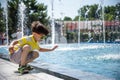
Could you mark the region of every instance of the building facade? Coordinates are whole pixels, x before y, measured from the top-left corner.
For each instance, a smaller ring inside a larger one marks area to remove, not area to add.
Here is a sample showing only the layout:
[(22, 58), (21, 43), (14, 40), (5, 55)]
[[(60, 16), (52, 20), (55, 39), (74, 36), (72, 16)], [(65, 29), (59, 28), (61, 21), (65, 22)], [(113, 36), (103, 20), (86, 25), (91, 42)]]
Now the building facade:
[[(105, 38), (106, 42), (113, 42), (117, 39), (120, 39), (120, 22), (116, 21), (105, 21), (103, 22), (99, 20), (94, 20), (96, 21), (80, 21), (80, 26), (78, 21), (63, 21), (62, 26), (61, 24), (62, 28), (62, 31), (61, 31), (63, 35), (67, 38), (68, 43), (70, 43), (77, 42), (78, 38), (78, 32), (80, 28), (80, 36), (81, 42), (85, 42), (90, 41), (88, 40), (92, 38), (92, 41), (95, 42), (102, 42), (104, 37), (103, 37), (104, 35), (102, 34), (105, 34)], [(103, 28), (105, 31), (104, 33)], [(103, 26), (104, 23), (104, 27)]]

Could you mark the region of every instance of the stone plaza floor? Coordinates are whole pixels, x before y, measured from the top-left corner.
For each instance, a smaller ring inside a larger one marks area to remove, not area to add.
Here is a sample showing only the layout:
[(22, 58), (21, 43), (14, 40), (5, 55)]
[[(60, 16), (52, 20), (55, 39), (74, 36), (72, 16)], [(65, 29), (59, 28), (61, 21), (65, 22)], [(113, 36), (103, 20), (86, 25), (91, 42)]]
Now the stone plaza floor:
[(6, 60), (0, 58), (0, 80), (64, 80), (62, 79), (49, 74), (42, 72), (36, 70), (36, 69), (29, 73), (30, 74), (18, 75), (20, 74), (13, 72), (17, 70), (18, 67), (19, 66)]

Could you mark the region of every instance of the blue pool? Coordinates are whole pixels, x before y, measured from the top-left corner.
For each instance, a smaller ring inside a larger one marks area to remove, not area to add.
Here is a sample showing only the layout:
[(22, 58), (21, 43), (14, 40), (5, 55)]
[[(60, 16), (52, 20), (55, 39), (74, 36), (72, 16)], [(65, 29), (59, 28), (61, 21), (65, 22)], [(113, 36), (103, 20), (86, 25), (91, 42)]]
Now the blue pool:
[[(76, 69), (84, 71), (91, 72), (105, 76), (110, 78), (114, 78), (116, 80), (120, 80), (120, 75), (119, 77), (120, 71), (120, 44), (109, 44), (93, 43), (82, 43), (84, 44), (80, 43), (82, 44), (77, 45), (79, 44), (61, 44), (58, 46), (60, 47), (55, 50), (56, 51), (50, 52), (46, 52), (42, 53), (41, 51), (40, 56), (40, 57), (35, 60), (38, 64), (42, 62), (50, 63), (51, 64), (55, 64), (57, 65), (66, 67), (72, 69)], [(7, 53), (7, 51), (5, 47), (1, 47), (0, 49), (0, 53)], [(41, 45), (41, 47), (49, 47), (51, 46), (47, 46)]]

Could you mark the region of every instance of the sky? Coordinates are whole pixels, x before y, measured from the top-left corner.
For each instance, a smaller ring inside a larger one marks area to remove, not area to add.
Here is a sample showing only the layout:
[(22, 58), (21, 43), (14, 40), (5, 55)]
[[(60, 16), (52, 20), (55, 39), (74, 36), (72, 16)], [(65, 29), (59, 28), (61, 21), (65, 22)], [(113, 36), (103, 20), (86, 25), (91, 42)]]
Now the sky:
[[(60, 18), (58, 19), (62, 18), (63, 20), (64, 16), (72, 17), (70, 18), (74, 19), (74, 17), (78, 15), (78, 12), (79, 8), (85, 5), (100, 4), (101, 0), (42, 0), (37, 0), (38, 3), (43, 3), (48, 6), (47, 11), (48, 9), (48, 15), (51, 16), (52, 12), (52, 6), (51, 8), (52, 4), (51, 5), (52, 1), (53, 1), (54, 5), (53, 3), (54, 11), (53, 9), (54, 13), (54, 18)], [(116, 3), (120, 3), (120, 0), (103, 0), (101, 1), (105, 1), (103, 3), (105, 6), (110, 5), (115, 5)], [(2, 4), (3, 6), (5, 4), (5, 0), (0, 0), (0, 1)]]
[[(48, 6), (48, 15), (51, 16), (52, 12), (51, 7), (52, 3), (51, 5), (52, 1), (54, 2), (54, 17), (57, 18), (62, 18), (62, 20), (64, 16), (67, 16), (72, 18), (73, 20), (74, 18), (74, 17), (78, 15), (78, 12), (79, 8), (85, 5), (97, 4), (101, 4), (100, 3), (101, 0), (40, 0), (36, 0), (41, 3), (41, 2)], [(108, 5), (114, 5), (119, 2), (120, 4), (120, 0), (103, 0), (101, 1), (105, 1), (103, 2), (105, 6)]]

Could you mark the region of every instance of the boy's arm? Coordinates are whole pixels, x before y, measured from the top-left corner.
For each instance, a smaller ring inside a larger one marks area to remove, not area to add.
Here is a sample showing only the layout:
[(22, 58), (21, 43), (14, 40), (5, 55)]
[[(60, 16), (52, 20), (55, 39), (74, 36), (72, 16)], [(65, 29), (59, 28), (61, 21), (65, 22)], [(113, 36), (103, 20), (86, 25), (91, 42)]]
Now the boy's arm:
[(58, 46), (57, 45), (55, 46), (54, 47), (50, 49), (44, 48), (40, 48), (39, 51), (42, 52), (52, 51), (56, 49)]
[(19, 41), (15, 40), (10, 44), (9, 48), (9, 52), (12, 53), (14, 52), (14, 44), (15, 46), (18, 42)]
[(13, 46), (17, 44), (18, 42), (18, 40), (13, 40), (15, 41), (11, 42), (10, 46)]

